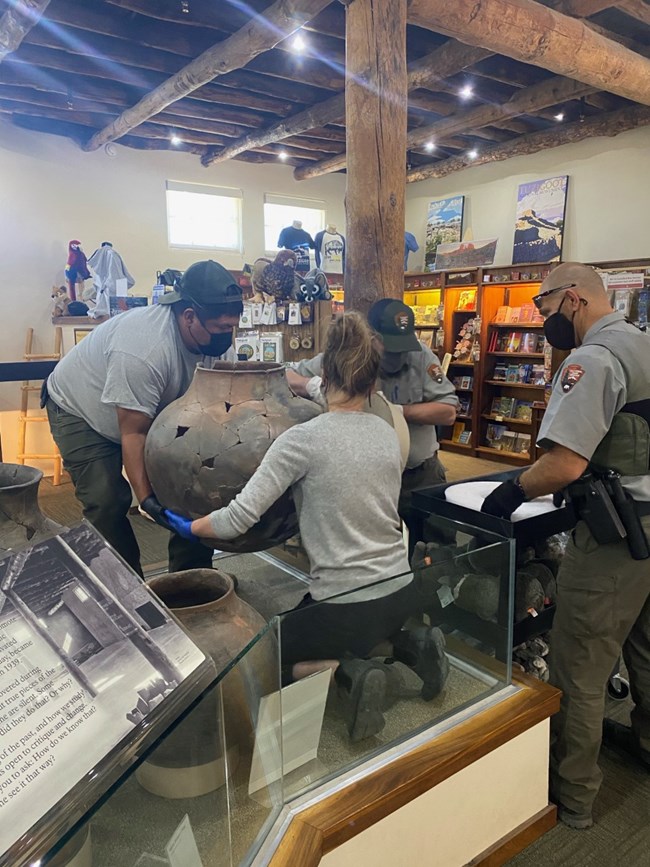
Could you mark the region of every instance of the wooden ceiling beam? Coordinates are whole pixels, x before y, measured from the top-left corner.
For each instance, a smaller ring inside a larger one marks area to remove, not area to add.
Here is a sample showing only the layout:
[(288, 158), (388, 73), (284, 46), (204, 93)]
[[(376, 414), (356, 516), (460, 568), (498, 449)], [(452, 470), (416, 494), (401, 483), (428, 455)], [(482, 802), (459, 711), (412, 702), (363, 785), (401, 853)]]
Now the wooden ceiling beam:
[(289, 35), (324, 8), (330, 0), (277, 0), (265, 12), (263, 16), (257, 17), (235, 34), (202, 54), (132, 107), (123, 112), (117, 119), (94, 135), (84, 146), (84, 150), (95, 150), (110, 141), (117, 139), (180, 98), (187, 95), (213, 79), (244, 66), (260, 53), (267, 50)]
[[(118, 73), (123, 71), (118, 69), (112, 78), (97, 78), (87, 73), (88, 65), (84, 58), (77, 64), (77, 58), (71, 58), (64, 66), (65, 70), (47, 70), (30, 65), (8, 62), (0, 66), (0, 83), (30, 88), (46, 93), (58, 93), (68, 96), (74, 102), (75, 97), (101, 100), (118, 105), (122, 108), (132, 105), (147, 91), (165, 78), (146, 75), (146, 87), (134, 88), (131, 76), (122, 75), (121, 80), (117, 80)], [(192, 93), (190, 97), (181, 100), (175, 105), (192, 106), (197, 114), (188, 113), (188, 116), (211, 116), (223, 106), (232, 107), (232, 111), (242, 111), (241, 106), (244, 101), (250, 110), (245, 113), (259, 117), (261, 123), (268, 122), (260, 113), (284, 115), (296, 110), (293, 102), (284, 102), (248, 92), (243, 93), (232, 88), (226, 88), (219, 85), (207, 85)]]
[(621, 11), (627, 15), (641, 22), (646, 25), (650, 26), (650, 6), (642, 0), (617, 0), (614, 5)]
[[(341, 93), (327, 100), (317, 104), (264, 130), (243, 138), (221, 152), (211, 151), (204, 155), (202, 162), (207, 165), (225, 161), (260, 144), (277, 142), (296, 134), (300, 134), (316, 126), (321, 126), (343, 117), (345, 113), (345, 95)], [(454, 40), (450, 40), (440, 48), (409, 66), (408, 88), (414, 89), (422, 86), (421, 81), (431, 82), (455, 73), (485, 57), (487, 53), (481, 49), (471, 49)]]
[[(407, 149), (417, 148), (428, 141), (436, 142), (459, 133), (467, 133), (471, 130), (492, 124), (509, 117), (536, 112), (551, 105), (571, 99), (579, 98), (590, 91), (589, 86), (563, 77), (556, 77), (517, 92), (504, 104), (486, 104), (467, 110), (457, 112), (428, 126), (410, 131), (407, 137)], [(295, 180), (304, 180), (343, 169), (346, 164), (345, 154), (329, 159), (318, 165), (312, 165), (296, 169), (294, 173)]]
[(556, 0), (550, 4), (557, 12), (574, 17), (585, 18), (594, 15), (606, 9), (619, 4), (614, 0)]
[(440, 178), (461, 170), (489, 163), (506, 160), (516, 156), (528, 155), (545, 150), (599, 136), (613, 137), (625, 131), (650, 124), (650, 108), (645, 106), (630, 106), (609, 114), (602, 114), (582, 122), (577, 122), (523, 136), (503, 145), (497, 145), (482, 150), (474, 160), (470, 160), (466, 155), (436, 162), (407, 172), (407, 183), (434, 178)]
[(477, 3), (473, 0), (456, 0), (452, 3), (443, 3), (438, 0), (410, 0), (408, 20), (420, 26), (440, 32), (471, 45), (476, 45), (584, 82), (597, 90), (605, 90), (650, 106), (650, 61), (619, 44), (597, 33), (580, 20), (564, 15), (531, 0), (492, 0), (488, 3)]
[(15, 0), (12, 4), (0, 17), (0, 63), (8, 55), (14, 52), (20, 45), (31, 29), (37, 24), (46, 8), (48, 7), (50, 0)]

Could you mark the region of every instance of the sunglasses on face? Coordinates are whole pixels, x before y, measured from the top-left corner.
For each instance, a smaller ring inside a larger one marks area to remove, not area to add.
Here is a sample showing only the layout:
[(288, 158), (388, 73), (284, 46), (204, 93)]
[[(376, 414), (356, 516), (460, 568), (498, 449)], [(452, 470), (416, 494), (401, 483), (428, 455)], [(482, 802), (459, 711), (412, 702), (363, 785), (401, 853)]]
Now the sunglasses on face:
[(565, 290), (571, 288), (576, 288), (577, 284), (573, 283), (569, 283), (545, 291), (532, 297), (532, 302), (538, 310), (540, 309), (544, 299), (548, 296), (558, 291)]

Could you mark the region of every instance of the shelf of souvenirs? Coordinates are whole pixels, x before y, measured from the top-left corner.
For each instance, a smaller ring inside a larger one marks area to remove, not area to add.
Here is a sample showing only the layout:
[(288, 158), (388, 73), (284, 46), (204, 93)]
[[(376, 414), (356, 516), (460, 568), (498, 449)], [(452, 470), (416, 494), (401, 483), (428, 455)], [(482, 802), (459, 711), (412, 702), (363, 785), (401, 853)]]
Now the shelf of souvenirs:
[(518, 388), (540, 390), (544, 390), (546, 386), (544, 385), (519, 382), (515, 382), (503, 380), (484, 380), (484, 383), (488, 385), (498, 386), (510, 388)]
[[(528, 419), (506, 416), (495, 414), (481, 414), (481, 418), (493, 422), (504, 424), (511, 423), (526, 427), (532, 427), (532, 420)], [(456, 416), (459, 418), (462, 416)]]
[(494, 321), (489, 323), (489, 327), (500, 328), (508, 328), (514, 331), (534, 329), (539, 329), (544, 327), (544, 322), (496, 322)]
[(474, 447), (468, 443), (462, 443), (458, 441), (454, 441), (453, 439), (442, 439), (439, 444), (449, 448), (456, 448), (461, 450), (470, 451), (474, 451)]
[(545, 355), (544, 353), (534, 352), (529, 353), (521, 352), (509, 352), (505, 350), (503, 351), (489, 351), (486, 355), (492, 356), (503, 357), (505, 356), (513, 358), (533, 358), (544, 359)]
[(519, 460), (523, 461), (527, 463), (531, 460), (529, 452), (515, 452), (503, 449), (499, 449), (487, 446), (479, 446), (475, 449), (479, 454), (490, 456), (499, 459), (505, 458)]

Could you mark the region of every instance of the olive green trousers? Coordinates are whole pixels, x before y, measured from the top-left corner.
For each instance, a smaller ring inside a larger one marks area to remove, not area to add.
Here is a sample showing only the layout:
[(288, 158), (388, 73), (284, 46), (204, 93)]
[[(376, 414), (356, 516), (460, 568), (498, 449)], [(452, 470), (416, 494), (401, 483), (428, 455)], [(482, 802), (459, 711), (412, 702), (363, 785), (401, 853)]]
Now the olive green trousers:
[[(598, 766), (607, 683), (622, 651), (630, 679), (631, 693), (635, 706), (632, 712), (632, 728), (643, 749), (650, 750), (650, 559), (638, 561), (631, 558), (625, 541), (599, 546), (582, 520), (573, 532), (558, 577), (557, 608), (551, 634), (550, 681), (563, 692), (560, 711), (551, 721), (551, 795), (566, 808), (582, 813), (590, 811), (601, 784), (602, 774)], [(650, 539), (650, 515), (641, 520)]]
[[(84, 516), (137, 573), (142, 576), (139, 547), (128, 514), (132, 501), (131, 488), (122, 473), (122, 452), (120, 444), (107, 439), (93, 429), (82, 419), (63, 410), (50, 397), (46, 405), (52, 435), (61, 453), (64, 467), (73, 481), (76, 497), (82, 503)], [(175, 534), (171, 534), (168, 545), (169, 571), (178, 571), (191, 568), (210, 568), (212, 564), (212, 551), (200, 543), (188, 541)]]

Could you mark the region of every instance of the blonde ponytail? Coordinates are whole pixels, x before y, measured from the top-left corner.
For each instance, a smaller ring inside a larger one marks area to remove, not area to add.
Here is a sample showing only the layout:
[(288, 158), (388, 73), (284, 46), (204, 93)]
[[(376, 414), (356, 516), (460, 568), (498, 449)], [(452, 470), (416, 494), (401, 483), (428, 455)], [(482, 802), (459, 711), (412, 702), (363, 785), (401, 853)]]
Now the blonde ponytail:
[(370, 394), (378, 375), (381, 353), (373, 337), (373, 333), (366, 321), (358, 312), (346, 312), (332, 323), (327, 334), (326, 348), (323, 357), (323, 371), (326, 387), (341, 390), (350, 397), (364, 396)]

